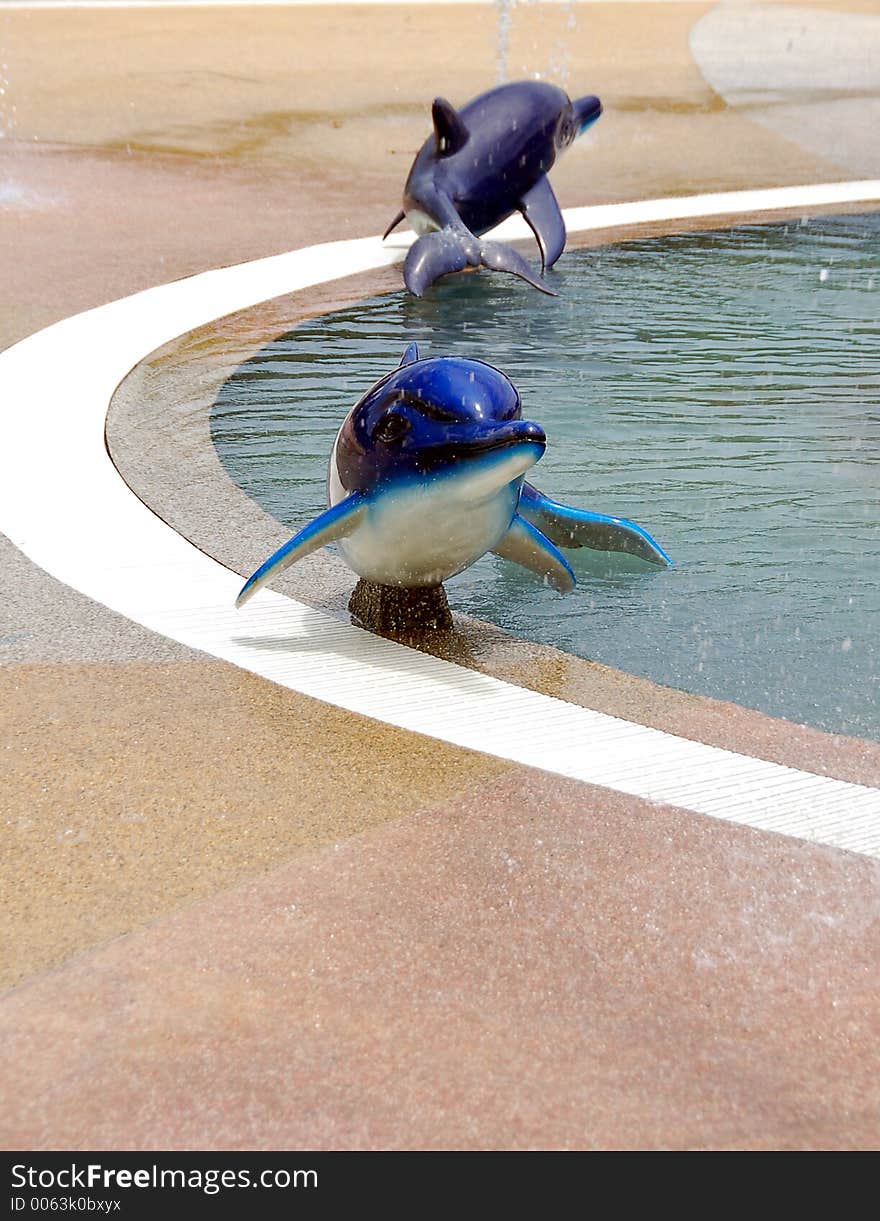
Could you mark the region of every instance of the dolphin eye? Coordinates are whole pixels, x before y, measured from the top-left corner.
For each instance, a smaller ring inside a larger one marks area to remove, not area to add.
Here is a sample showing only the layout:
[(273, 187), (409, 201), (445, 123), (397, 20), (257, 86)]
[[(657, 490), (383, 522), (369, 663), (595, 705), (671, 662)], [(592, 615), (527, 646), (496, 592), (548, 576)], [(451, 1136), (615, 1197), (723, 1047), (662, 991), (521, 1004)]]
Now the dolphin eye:
[(570, 111), (561, 117), (558, 128), (557, 139), (558, 146), (564, 148), (573, 142), (577, 132), (573, 114)]
[(374, 427), (372, 435), (373, 440), (385, 443), (393, 443), (399, 441), (410, 430), (410, 423), (403, 415), (392, 411), (381, 417)]

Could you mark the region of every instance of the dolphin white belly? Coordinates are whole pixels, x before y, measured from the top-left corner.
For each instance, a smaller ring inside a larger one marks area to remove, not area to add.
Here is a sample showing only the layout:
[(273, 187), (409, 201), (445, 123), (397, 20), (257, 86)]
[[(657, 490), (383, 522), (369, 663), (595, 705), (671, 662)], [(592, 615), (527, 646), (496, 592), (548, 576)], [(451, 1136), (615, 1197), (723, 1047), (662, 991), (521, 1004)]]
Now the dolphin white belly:
[[(358, 575), (376, 583), (408, 587), (438, 584), (458, 573), (494, 547), (506, 533), (516, 512), (522, 475), (535, 458), (521, 449), (503, 450), (433, 478), (395, 482), (372, 493), (367, 511), (354, 531), (337, 543), (347, 563)], [(329, 467), (328, 496), (331, 505), (338, 503), (347, 495), (336, 474), (335, 444)]]
[(411, 208), (404, 213), (412, 229), (417, 235), (421, 235), (438, 230), (440, 227), (437, 222), (421, 209)]
[(465, 509), (438, 486), (415, 484), (386, 492), (376, 497), (356, 530), (338, 543), (346, 561), (361, 576), (381, 584), (410, 587), (438, 584), (461, 571), (497, 545), (510, 526), (518, 500), (518, 486), (513, 482), (482, 503)]

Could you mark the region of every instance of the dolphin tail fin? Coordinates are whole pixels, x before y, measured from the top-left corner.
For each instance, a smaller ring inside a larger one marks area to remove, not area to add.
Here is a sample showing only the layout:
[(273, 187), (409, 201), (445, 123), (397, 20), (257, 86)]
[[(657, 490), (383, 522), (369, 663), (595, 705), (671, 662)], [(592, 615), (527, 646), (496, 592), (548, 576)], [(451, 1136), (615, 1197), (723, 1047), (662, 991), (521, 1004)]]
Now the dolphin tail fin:
[(528, 483), (523, 483), (517, 512), (557, 546), (567, 548), (588, 548), (596, 551), (625, 553), (654, 566), (671, 567), (672, 561), (655, 540), (642, 528), (629, 520), (567, 506), (552, 500)]
[(387, 228), (384, 233), (382, 238), (383, 242), (390, 234), (405, 218), (405, 213), (402, 209), (396, 215)]
[(255, 571), (242, 588), (236, 600), (236, 607), (240, 608), (260, 589), (276, 575), (294, 563), (331, 542), (350, 535), (362, 519), (367, 507), (366, 497), (355, 493), (323, 513), (300, 531), (274, 553)]
[(509, 246), (495, 242), (483, 242), (463, 227), (457, 228), (450, 225), (442, 229), (429, 232), (419, 237), (408, 252), (404, 265), (404, 279), (409, 291), (418, 297), (440, 276), (481, 265), (489, 269), (515, 274), (542, 292), (555, 296), (555, 291), (538, 276), (523, 257)]
[(493, 550), (500, 557), (511, 560), (535, 573), (553, 588), (562, 593), (570, 592), (576, 584), (575, 577), (568, 563), (554, 545), (536, 527), (516, 513), (508, 530)]
[(557, 296), (556, 291), (534, 272), (526, 260), (513, 248), (499, 242), (483, 242), (481, 246), (481, 262), (483, 266), (493, 270), (511, 273), (518, 276), (534, 287), (550, 296)]
[(477, 265), (479, 261), (479, 242), (466, 231), (447, 227), (441, 230), (434, 230), (419, 237), (409, 250), (404, 263), (404, 277), (407, 288), (417, 297), (421, 297), (426, 289), (440, 276), (462, 270), (469, 265)]

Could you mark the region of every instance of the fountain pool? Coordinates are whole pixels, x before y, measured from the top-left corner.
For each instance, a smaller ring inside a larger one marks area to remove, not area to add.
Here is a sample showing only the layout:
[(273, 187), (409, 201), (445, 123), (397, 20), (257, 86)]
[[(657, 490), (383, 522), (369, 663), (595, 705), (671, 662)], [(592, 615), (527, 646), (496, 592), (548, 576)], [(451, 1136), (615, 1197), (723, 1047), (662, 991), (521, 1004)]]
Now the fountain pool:
[(417, 339), (425, 355), (454, 352), (488, 360), (509, 373), (522, 393), (524, 415), (544, 425), (550, 442), (533, 482), (569, 503), (632, 517), (650, 531), (677, 562), (671, 572), (623, 572), (619, 561), (585, 552), (568, 553), (580, 580), (576, 592), (561, 598), (512, 565), (488, 556), (447, 586), (452, 606), (539, 641), (690, 691), (715, 696), (832, 731), (879, 739), (880, 483), (880, 213), (639, 240), (566, 254), (555, 278), (561, 297), (545, 300), (507, 277), (453, 277), (420, 303), (401, 291), (369, 299), (356, 308), (311, 320), (269, 343), (224, 383), (212, 413), (212, 440), (229, 474), (249, 495), (293, 530), (324, 508), (326, 460), (337, 426), (361, 392), (397, 362), (406, 343)]

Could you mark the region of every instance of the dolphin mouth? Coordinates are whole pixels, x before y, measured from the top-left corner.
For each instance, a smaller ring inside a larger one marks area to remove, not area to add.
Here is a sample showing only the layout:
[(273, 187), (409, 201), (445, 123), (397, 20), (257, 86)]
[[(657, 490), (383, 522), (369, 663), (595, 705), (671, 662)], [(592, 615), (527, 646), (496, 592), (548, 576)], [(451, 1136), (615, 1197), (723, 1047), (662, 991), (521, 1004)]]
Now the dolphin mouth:
[(445, 440), (424, 450), (422, 456), (426, 467), (451, 466), (461, 461), (466, 461), (518, 447), (528, 447), (538, 452), (535, 461), (543, 455), (546, 445), (546, 435), (540, 426), (528, 421), (512, 421), (509, 425), (484, 435)]
[(589, 95), (573, 101), (574, 120), (579, 134), (583, 132), (602, 115), (602, 105), (600, 99), (594, 95)]
[(451, 462), (477, 457), (504, 450), (522, 446), (533, 446), (543, 452), (545, 448), (545, 442), (529, 438), (508, 438), (500, 440), (493, 440), (482, 442), (451, 442), (432, 448), (431, 452), (432, 456), (436, 455), (441, 462), (445, 460)]

